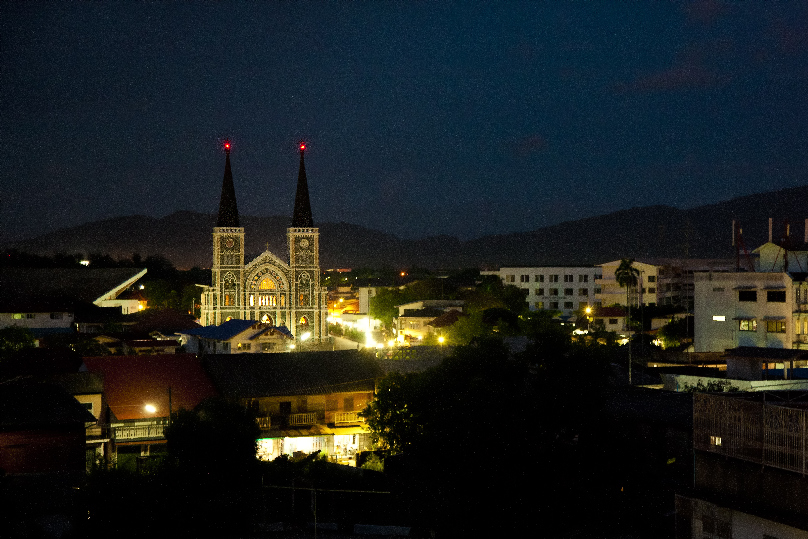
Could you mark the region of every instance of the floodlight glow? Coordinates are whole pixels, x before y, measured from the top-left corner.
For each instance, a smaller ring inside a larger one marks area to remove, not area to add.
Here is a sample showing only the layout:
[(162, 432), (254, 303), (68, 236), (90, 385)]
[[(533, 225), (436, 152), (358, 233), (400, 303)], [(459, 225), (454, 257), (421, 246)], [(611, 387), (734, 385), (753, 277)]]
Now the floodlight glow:
[(306, 332), (301, 335), (301, 341), (305, 341), (311, 337), (311, 332)]
[(288, 345), (289, 349), (293, 349), (295, 348), (295, 344), (290, 344)]
[(149, 413), (156, 413), (157, 410), (155, 406), (151, 404), (146, 404), (144, 407), (145, 411)]
[(445, 342), (445, 338), (443, 336), (439, 336), (441, 337), (438, 337), (438, 341), (441, 345), (442, 344)]
[(391, 340), (389, 341), (388, 342), (388, 346), (392, 348), (393, 347), (395, 346), (395, 340)]

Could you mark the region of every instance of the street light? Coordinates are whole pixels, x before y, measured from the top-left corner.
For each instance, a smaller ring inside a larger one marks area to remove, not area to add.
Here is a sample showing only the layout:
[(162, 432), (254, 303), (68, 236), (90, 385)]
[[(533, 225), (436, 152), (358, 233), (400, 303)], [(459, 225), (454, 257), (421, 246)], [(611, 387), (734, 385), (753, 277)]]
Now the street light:
[(587, 316), (587, 320), (588, 324), (587, 331), (589, 333), (591, 329), (591, 320), (590, 316), (592, 312), (592, 310), (590, 306), (585, 307), (585, 312)]

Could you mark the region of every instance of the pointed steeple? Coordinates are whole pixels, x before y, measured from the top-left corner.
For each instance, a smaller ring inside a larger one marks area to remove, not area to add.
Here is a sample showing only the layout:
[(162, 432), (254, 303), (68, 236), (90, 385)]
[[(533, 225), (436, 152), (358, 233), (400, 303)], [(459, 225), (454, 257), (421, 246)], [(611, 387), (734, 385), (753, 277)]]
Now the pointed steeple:
[(310, 204), (304, 161), (305, 143), (300, 143), (300, 162), (298, 180), (292, 222), (291, 226), (295, 228), (314, 227), (313, 222)]
[(224, 146), (226, 154), (226, 161), (217, 223), (216, 227), (240, 227), (237, 206), (230, 161), (230, 143), (226, 142)]

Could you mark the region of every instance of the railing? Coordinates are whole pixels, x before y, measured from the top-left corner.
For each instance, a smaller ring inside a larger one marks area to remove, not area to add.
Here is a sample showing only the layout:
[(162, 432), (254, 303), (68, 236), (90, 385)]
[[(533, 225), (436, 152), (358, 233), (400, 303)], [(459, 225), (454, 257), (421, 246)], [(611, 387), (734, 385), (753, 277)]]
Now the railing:
[(365, 421), (364, 417), (359, 416), (360, 412), (354, 412), (335, 412), (335, 424), (354, 423), (360, 423)]
[(315, 411), (310, 413), (303, 413), (293, 414), (289, 416), (289, 425), (295, 426), (299, 426), (312, 425), (316, 423), (316, 415)]
[(126, 424), (112, 424), (112, 430), (113, 436), (117, 441), (121, 441), (141, 439), (157, 439), (164, 438), (164, 430), (166, 426), (163, 422), (159, 423), (135, 424), (130, 425)]
[(271, 418), (269, 417), (259, 417), (255, 419), (257, 424), (261, 430), (269, 430), (271, 427)]

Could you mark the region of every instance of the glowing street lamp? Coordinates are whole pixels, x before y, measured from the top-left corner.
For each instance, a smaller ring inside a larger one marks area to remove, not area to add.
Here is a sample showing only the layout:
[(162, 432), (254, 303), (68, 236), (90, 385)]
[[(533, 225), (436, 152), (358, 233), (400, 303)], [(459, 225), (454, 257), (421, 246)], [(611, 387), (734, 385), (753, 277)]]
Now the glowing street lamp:
[(147, 404), (144, 406), (144, 410), (148, 413), (153, 414), (157, 412), (157, 410), (155, 406), (151, 404)]

